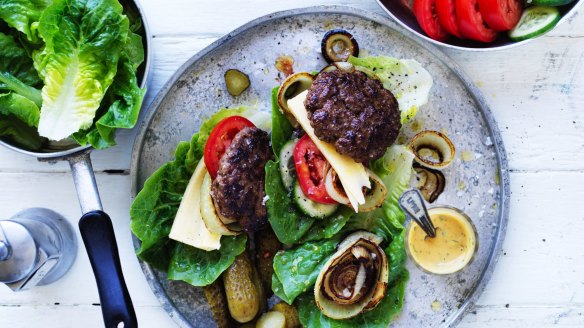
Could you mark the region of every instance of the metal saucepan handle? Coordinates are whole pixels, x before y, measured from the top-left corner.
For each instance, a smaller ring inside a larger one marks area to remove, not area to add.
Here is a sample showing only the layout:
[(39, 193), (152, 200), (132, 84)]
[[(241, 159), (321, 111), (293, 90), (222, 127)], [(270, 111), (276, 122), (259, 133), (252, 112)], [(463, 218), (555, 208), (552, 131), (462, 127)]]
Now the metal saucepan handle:
[(124, 328), (133, 328), (138, 327), (136, 315), (133, 306), (122, 272), (118, 250), (111, 219), (102, 209), (101, 203), (90, 159), (89, 150), (67, 158), (70, 164), (75, 185), (83, 215), (79, 222), (79, 228), (95, 277), (98, 289), (104, 321), (107, 328), (118, 328), (122, 322)]

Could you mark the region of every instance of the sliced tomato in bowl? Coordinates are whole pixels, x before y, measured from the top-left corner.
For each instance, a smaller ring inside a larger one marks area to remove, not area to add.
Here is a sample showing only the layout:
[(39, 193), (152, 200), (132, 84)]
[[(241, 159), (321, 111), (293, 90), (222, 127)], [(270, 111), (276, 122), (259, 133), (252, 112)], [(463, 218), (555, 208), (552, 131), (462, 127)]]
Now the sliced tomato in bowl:
[(326, 204), (337, 204), (328, 194), (326, 190), (325, 180), (328, 162), (312, 140), (308, 135), (304, 135), (297, 143), (294, 149), (293, 154), (296, 172), (300, 186), (306, 197), (315, 202)]
[(414, 0), (414, 6), (413, 4), (414, 13), (419, 25), (426, 34), (431, 38), (438, 41), (445, 41), (449, 35), (443, 27), (439, 23), (436, 5), (436, 0)]
[(478, 0), (455, 0), (456, 10), (456, 15), (459, 29), (463, 37), (477, 41), (484, 42), (490, 42), (495, 40), (498, 34), (498, 33), (487, 25), (484, 20), (480, 11)]
[(214, 180), (216, 176), (219, 168), (219, 162), (221, 158), (225, 153), (227, 149), (231, 144), (236, 134), (247, 127), (256, 127), (253, 123), (247, 119), (241, 116), (230, 116), (219, 122), (211, 132), (205, 146), (204, 153), (204, 162), (209, 173)]
[(486, 23), (493, 29), (499, 31), (507, 31), (516, 26), (522, 14), (523, 2), (522, 0), (478, 0), (478, 2), (481, 14)]
[(436, 0), (436, 9), (439, 23), (443, 27), (446, 32), (455, 36), (462, 39), (456, 16), (456, 11), (455, 0)]

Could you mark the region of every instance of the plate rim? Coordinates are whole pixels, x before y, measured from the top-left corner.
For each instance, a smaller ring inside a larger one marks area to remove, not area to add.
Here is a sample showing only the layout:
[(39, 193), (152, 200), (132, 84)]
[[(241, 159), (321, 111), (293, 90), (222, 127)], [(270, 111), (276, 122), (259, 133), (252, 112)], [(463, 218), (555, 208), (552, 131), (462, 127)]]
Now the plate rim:
[[(158, 109), (171, 89), (188, 68), (212, 51), (220, 47), (227, 41), (255, 27), (275, 20), (303, 15), (322, 14), (339, 14), (353, 16), (371, 21), (385, 26), (396, 31), (427, 51), (440, 61), (459, 78), (475, 102), (485, 121), (494, 146), (499, 174), (499, 194), (498, 225), (493, 238), (495, 243), (489, 252), (485, 268), (482, 272), (478, 282), (455, 313), (443, 322), (443, 327), (451, 327), (459, 323), (462, 318), (473, 307), (489, 282), (501, 254), (509, 217), (510, 191), (510, 182), (507, 156), (500, 131), (488, 104), (482, 93), (475, 85), (458, 64), (448, 57), (444, 52), (428, 42), (417, 37), (414, 33), (403, 28), (389, 17), (373, 12), (353, 7), (340, 5), (320, 5), (315, 6), (279, 11), (255, 18), (218, 39), (195, 54), (177, 69), (159, 91), (145, 112), (145, 116), (141, 120), (134, 141), (131, 154), (130, 176), (131, 182), (131, 199), (133, 203), (138, 191), (138, 176), (137, 172), (139, 159), (144, 145), (146, 133), (152, 122)], [(136, 257), (139, 262), (145, 277), (152, 291), (170, 317), (182, 328), (194, 328), (168, 297), (150, 265)], [(132, 234), (133, 245), (136, 250), (140, 247), (140, 241)]]

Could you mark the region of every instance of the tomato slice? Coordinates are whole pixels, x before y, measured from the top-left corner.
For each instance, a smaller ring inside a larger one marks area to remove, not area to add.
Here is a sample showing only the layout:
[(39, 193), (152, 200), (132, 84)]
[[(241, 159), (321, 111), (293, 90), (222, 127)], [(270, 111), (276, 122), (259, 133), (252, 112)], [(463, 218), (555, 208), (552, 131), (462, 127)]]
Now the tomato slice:
[(456, 11), (455, 0), (436, 0), (436, 9), (438, 17), (438, 21), (447, 33), (451, 34), (459, 38), (462, 38), (458, 25), (456, 15)]
[(220, 160), (227, 150), (236, 134), (247, 127), (256, 127), (252, 122), (245, 118), (240, 116), (231, 116), (220, 121), (211, 132), (205, 146), (204, 153), (204, 161), (207, 169), (213, 180), (217, 175)]
[(436, 0), (415, 0), (413, 5), (414, 13), (419, 24), (422, 29), (429, 37), (435, 40), (440, 41), (445, 41), (448, 37), (448, 33), (443, 29), (438, 20), (438, 16), (436, 10)]
[(337, 204), (327, 193), (324, 180), (326, 175), (325, 169), (328, 163), (324, 156), (307, 134), (305, 134), (298, 142), (295, 147), (293, 154), (296, 171), (301, 189), (308, 198), (318, 203), (331, 204)]
[(523, 7), (522, 0), (478, 0), (480, 11), (484, 19), (491, 28), (498, 31), (506, 31), (511, 29), (516, 26), (521, 16)]
[(486, 42), (492, 42), (497, 36), (497, 32), (486, 25), (479, 9), (478, 0), (455, 0), (456, 10), (456, 15), (459, 29), (463, 37), (477, 41)]

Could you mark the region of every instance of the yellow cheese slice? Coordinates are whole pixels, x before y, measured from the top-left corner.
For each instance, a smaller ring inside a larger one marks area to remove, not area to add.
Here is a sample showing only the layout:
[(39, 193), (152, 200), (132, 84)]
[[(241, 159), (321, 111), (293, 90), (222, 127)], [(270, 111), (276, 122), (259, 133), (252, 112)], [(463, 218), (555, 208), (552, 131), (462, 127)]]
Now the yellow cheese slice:
[(348, 197), (353, 208), (358, 212), (358, 206), (365, 203), (365, 199), (362, 187), (371, 188), (369, 177), (363, 165), (354, 161), (351, 157), (338, 153), (332, 144), (319, 140), (316, 136), (308, 118), (308, 114), (304, 104), (308, 90), (301, 93), (288, 101), (288, 106), (290, 111), (294, 116), (302, 127), (325, 157), (339, 176), (341, 183)]
[(214, 233), (208, 230), (202, 218), (200, 205), (201, 189), (204, 177), (207, 172), (203, 159), (201, 159), (189, 181), (173, 223), (169, 236), (172, 239), (197, 248), (207, 251), (216, 250), (220, 248), (220, 234)]

